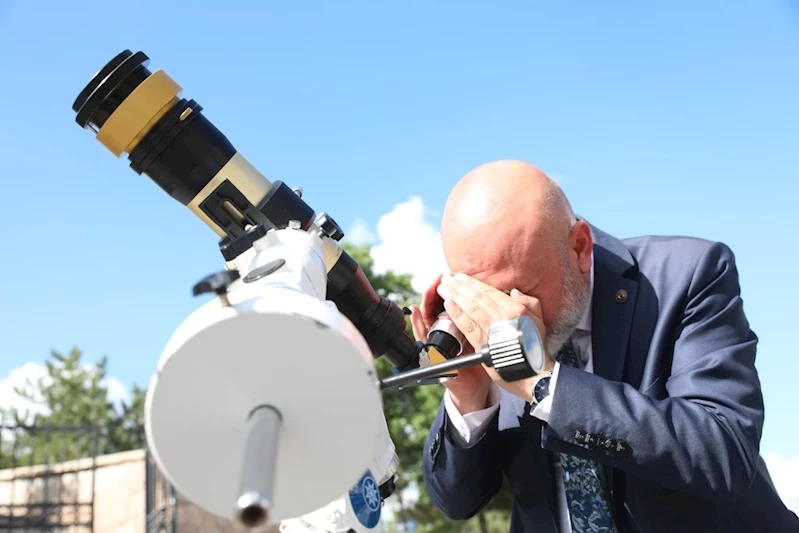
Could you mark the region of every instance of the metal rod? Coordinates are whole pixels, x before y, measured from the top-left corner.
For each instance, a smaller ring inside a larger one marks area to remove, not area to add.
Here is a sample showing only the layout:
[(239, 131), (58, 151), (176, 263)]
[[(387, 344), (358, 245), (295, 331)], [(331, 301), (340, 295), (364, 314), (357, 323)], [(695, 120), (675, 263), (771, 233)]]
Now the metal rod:
[(235, 515), (239, 523), (247, 528), (255, 528), (265, 525), (269, 520), (269, 511), (273, 501), (273, 491), (276, 472), (279, 439), (282, 419), (280, 412), (274, 407), (266, 405), (257, 408), (252, 411), (248, 420), (239, 496), (236, 502)]
[(450, 372), (485, 362), (483, 354), (479, 353), (469, 355), (459, 356), (441, 363), (433, 364), (423, 368), (419, 368), (399, 373), (393, 376), (384, 379), (380, 381), (380, 389), (383, 390), (388, 388), (402, 386), (420, 380), (437, 377), (442, 374)]

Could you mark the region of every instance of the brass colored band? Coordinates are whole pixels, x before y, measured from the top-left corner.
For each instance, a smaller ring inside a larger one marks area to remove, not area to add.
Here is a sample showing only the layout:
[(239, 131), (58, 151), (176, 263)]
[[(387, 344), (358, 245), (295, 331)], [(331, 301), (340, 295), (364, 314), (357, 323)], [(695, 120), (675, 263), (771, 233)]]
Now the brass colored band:
[(152, 74), (137, 87), (130, 94), (116, 109), (108, 118), (97, 135), (97, 139), (118, 158), (124, 153), (130, 153), (136, 146), (140, 140), (167, 111), (178, 102), (177, 96), (183, 89), (169, 77), (162, 69)]

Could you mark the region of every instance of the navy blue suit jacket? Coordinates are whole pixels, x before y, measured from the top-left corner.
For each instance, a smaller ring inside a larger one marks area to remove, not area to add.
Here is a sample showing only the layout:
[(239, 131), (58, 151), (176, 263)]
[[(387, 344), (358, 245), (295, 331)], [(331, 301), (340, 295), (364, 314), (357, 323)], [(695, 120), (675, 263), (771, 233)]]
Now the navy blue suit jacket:
[(686, 237), (642, 237), (619, 241), (594, 227), (593, 374), (566, 366), (561, 367), (548, 425), (531, 416), (522, 400), (504, 393), (498, 413), (483, 436), (465, 448), (448, 437), (448, 419), (443, 403), (427, 438), (423, 463), (425, 486), (434, 504), (452, 519), (467, 519), (486, 506), (501, 487), (505, 476), (514, 497), (511, 532), (558, 532), (551, 455), (553, 451), (583, 456), (598, 461), (620, 532), (723, 533), (799, 531), (799, 518), (785, 507), (772, 485), (758, 450), (764, 419), (763, 397), (755, 365), (757, 339), (745, 316), (734, 255), (725, 244)]

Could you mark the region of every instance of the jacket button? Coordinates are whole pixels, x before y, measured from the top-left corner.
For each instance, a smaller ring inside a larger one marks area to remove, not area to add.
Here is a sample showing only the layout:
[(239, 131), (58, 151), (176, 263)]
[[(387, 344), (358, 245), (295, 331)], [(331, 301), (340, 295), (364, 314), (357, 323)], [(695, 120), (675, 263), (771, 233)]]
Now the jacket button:
[(617, 442), (616, 447), (616, 451), (623, 456), (628, 456), (631, 452), (631, 450), (628, 444), (624, 441), (621, 440)]

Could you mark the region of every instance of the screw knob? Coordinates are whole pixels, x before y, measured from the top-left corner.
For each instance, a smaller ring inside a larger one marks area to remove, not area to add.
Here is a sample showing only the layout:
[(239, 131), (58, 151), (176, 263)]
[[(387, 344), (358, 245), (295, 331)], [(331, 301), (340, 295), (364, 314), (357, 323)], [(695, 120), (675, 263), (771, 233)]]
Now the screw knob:
[(240, 277), (238, 270), (225, 270), (210, 275), (195, 284), (192, 291), (194, 296), (198, 296), (202, 294), (211, 293), (218, 295), (222, 295), (226, 293), (230, 285)]
[(323, 212), (317, 217), (316, 222), (320, 227), (325, 235), (334, 240), (339, 241), (344, 237), (344, 233), (340, 226), (336, 223), (334, 219), (327, 214)]

